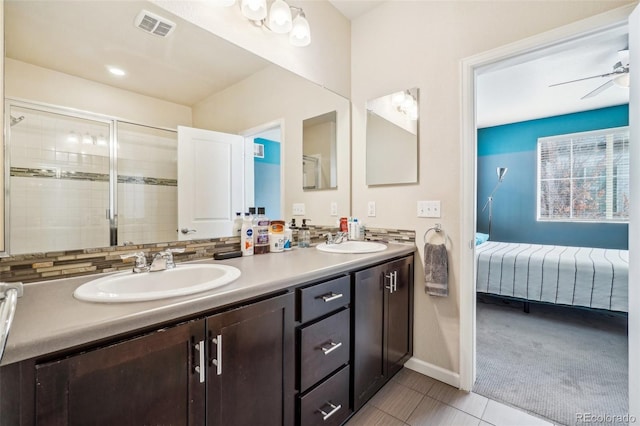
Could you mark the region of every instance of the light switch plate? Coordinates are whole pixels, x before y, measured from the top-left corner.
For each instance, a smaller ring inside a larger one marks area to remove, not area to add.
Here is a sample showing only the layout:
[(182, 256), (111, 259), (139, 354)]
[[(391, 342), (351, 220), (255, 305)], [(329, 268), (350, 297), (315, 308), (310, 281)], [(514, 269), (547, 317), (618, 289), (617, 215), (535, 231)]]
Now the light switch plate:
[(297, 216), (301, 216), (305, 215), (305, 204), (303, 203), (294, 203), (292, 207), (292, 215)]
[(376, 215), (376, 204), (374, 201), (370, 201), (368, 202), (367, 215), (369, 217), (375, 217)]
[(338, 215), (338, 211), (337, 202), (331, 202), (330, 207), (330, 216), (336, 216)]
[(438, 201), (417, 201), (417, 217), (434, 218), (441, 218), (441, 203), (438, 199)]

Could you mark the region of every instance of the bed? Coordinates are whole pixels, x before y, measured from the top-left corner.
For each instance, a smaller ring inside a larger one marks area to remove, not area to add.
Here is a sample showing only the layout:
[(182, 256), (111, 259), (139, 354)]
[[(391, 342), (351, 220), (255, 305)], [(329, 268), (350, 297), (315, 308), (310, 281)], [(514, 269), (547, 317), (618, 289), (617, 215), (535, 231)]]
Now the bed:
[(628, 251), (626, 250), (513, 243), (487, 241), (476, 246), (477, 275), (476, 288), (478, 293), (486, 293), (523, 299), (527, 301), (536, 301), (617, 311), (628, 312)]

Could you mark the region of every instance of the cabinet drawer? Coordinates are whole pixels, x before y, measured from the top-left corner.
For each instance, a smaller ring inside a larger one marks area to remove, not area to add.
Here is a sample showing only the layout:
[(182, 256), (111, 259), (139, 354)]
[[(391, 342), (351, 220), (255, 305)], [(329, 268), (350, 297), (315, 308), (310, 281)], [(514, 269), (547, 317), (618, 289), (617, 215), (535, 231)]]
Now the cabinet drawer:
[(311, 325), (300, 329), (300, 391), (304, 391), (344, 364), (348, 363), (350, 352), (349, 338), (350, 334), (350, 310), (346, 309)]
[(299, 318), (300, 322), (305, 322), (324, 315), (350, 303), (350, 276), (346, 276), (304, 288), (299, 290), (300, 310)]
[(325, 425), (340, 425), (351, 413), (349, 406), (349, 366), (346, 366), (315, 389), (300, 399), (300, 424), (304, 426)]

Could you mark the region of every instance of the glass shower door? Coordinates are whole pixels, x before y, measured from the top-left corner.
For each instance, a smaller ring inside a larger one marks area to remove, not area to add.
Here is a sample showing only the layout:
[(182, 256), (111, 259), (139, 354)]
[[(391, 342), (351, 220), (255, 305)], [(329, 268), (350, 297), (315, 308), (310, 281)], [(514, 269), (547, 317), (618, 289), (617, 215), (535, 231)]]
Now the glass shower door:
[(57, 251), (93, 247), (108, 247), (110, 223), (108, 217), (109, 200), (110, 142), (111, 126), (110, 122), (11, 105), (9, 121), (9, 194), (8, 249), (11, 254)]

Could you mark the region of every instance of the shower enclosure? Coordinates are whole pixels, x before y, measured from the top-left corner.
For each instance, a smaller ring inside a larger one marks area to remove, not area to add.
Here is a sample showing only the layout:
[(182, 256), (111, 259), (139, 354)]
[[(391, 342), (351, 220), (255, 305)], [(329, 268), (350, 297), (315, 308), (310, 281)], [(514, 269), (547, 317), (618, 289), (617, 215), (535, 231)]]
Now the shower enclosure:
[(175, 131), (155, 128), (119, 121), (113, 118), (16, 101), (8, 101), (5, 109), (8, 126), (7, 138), (8, 144), (6, 164), (7, 182), (6, 194), (7, 251), (12, 254), (56, 251), (122, 244), (128, 242), (137, 244), (175, 240), (177, 225), (177, 173), (176, 169), (177, 149), (177, 135)]

